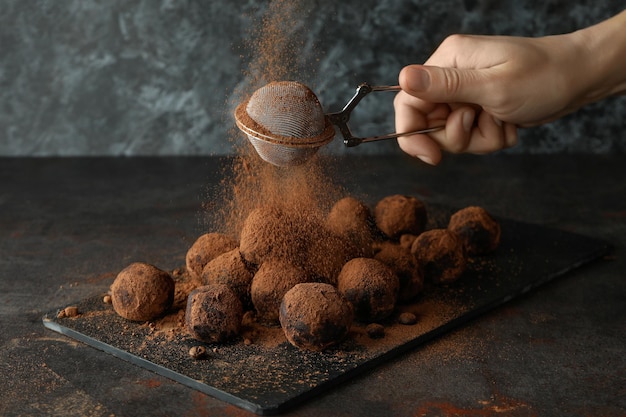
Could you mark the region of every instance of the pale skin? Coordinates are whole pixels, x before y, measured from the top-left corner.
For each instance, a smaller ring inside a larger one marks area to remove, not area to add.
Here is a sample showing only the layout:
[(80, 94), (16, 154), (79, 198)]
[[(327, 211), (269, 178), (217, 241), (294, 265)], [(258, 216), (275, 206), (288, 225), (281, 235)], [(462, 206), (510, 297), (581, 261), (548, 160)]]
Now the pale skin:
[(396, 132), (407, 132), (427, 127), (445, 125), (445, 129), (432, 133), (398, 138), (400, 149), (434, 166), (442, 159), (442, 152), (486, 154), (514, 146), (518, 140), (518, 128), (532, 127), (553, 121), (590, 103), (612, 96), (626, 93), (626, 10), (619, 14), (598, 24), (572, 33), (535, 38), (491, 36), (453, 35), (444, 40), (424, 65), (408, 65), (399, 73), (399, 83), (402, 89), (394, 100)]

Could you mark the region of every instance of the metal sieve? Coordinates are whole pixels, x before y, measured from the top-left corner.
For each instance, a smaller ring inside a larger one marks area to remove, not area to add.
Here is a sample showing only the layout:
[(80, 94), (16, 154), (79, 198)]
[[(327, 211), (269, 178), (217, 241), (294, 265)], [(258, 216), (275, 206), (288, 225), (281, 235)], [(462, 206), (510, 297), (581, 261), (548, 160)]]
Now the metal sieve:
[(279, 166), (292, 166), (302, 164), (315, 154), (320, 148), (328, 143), (334, 138), (336, 125), (343, 137), (345, 146), (352, 147), (363, 143), (389, 139), (405, 136), (433, 132), (444, 128), (441, 126), (404, 133), (395, 133), (364, 138), (354, 136), (347, 124), (351, 113), (364, 96), (375, 91), (400, 91), (400, 86), (371, 86), (365, 83), (358, 86), (355, 94), (340, 112), (324, 114), (322, 107), (316, 95), (305, 85), (292, 81), (281, 81), (270, 83), (254, 92), (250, 98), (238, 106), (235, 112), (236, 124), (246, 135), (260, 157), (267, 162)]

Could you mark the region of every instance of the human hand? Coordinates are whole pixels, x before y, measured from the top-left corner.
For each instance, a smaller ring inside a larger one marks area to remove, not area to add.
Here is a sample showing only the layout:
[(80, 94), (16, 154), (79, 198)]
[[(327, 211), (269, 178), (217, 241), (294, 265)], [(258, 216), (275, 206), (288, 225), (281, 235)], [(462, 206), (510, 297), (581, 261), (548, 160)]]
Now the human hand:
[(456, 153), (488, 153), (515, 145), (517, 141), (517, 128), (539, 125), (559, 118), (584, 104), (584, 100), (576, 100), (584, 94), (581, 79), (584, 66), (580, 61), (578, 43), (574, 42), (570, 34), (537, 38), (453, 35), (445, 40), (424, 65), (409, 65), (400, 72), (399, 81), (402, 91), (395, 97), (396, 132), (406, 132), (445, 123), (445, 129), (433, 133), (398, 138), (402, 150), (433, 165), (441, 161), (441, 150)]

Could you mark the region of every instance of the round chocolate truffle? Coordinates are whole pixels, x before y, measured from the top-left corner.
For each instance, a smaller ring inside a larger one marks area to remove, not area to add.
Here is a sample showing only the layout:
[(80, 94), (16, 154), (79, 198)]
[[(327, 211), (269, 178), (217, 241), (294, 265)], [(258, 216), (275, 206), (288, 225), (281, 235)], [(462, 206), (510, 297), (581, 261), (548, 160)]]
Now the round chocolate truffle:
[(244, 308), (250, 305), (250, 292), (251, 284), (254, 274), (248, 267), (244, 261), (238, 249), (233, 250), (220, 255), (208, 263), (204, 268), (201, 276), (203, 285), (212, 284), (223, 284), (228, 286), (240, 299)]
[(375, 207), (375, 219), (377, 227), (389, 238), (395, 240), (399, 238), (402, 234), (411, 234), (418, 235), (424, 231), (427, 221), (427, 213), (426, 208), (423, 202), (413, 196), (397, 195), (391, 195), (380, 200)]
[(303, 270), (281, 259), (269, 259), (263, 263), (253, 278), (251, 286), (251, 296), (252, 302), (257, 313), (257, 318), (260, 322), (271, 323), (278, 321), (280, 304), (284, 295), (294, 286), (307, 281), (308, 277)]
[(251, 264), (260, 265), (267, 259), (274, 258), (279, 258), (299, 266), (304, 260), (302, 255), (305, 251), (311, 235), (321, 226), (315, 223), (313, 217), (304, 212), (297, 213), (283, 210), (273, 206), (262, 206), (253, 210), (244, 221), (240, 235), (240, 251), (244, 259)]
[(331, 209), (326, 220), (326, 227), (334, 233), (347, 239), (356, 250), (355, 257), (372, 257), (373, 227), (374, 221), (369, 208), (361, 201), (353, 197), (344, 197), (336, 202)]
[(111, 299), (113, 307), (120, 316), (133, 321), (146, 321), (154, 319), (162, 315), (173, 304), (175, 285), (173, 280), (169, 274), (150, 264), (137, 262), (129, 265), (118, 274), (111, 287)]
[(208, 233), (199, 237), (189, 249), (186, 255), (186, 266), (189, 273), (194, 279), (199, 279), (206, 264), (218, 256), (234, 249), (238, 246), (237, 241), (229, 236), (219, 233)]
[(470, 206), (458, 211), (451, 216), (448, 227), (449, 230), (457, 234), (462, 240), (468, 254), (473, 255), (480, 255), (487, 254), (495, 250), (500, 243), (501, 229), (499, 223), (493, 219), (490, 215), (484, 208), (476, 206)]
[(398, 297), (400, 301), (410, 301), (422, 292), (424, 285), (424, 280), (422, 270), (417, 261), (416, 257), (406, 248), (400, 245), (389, 242), (385, 242), (375, 256), (375, 258), (390, 267), (398, 277), (400, 288)]
[(402, 234), (399, 239), (399, 244), (410, 251), (411, 248), (413, 243), (417, 237), (417, 235), (409, 234)]
[(332, 285), (336, 285), (338, 276), (344, 264), (349, 260), (357, 256), (360, 251), (354, 247), (350, 241), (322, 227), (309, 242), (305, 258), (306, 260), (305, 269), (314, 280), (328, 283)]
[(465, 250), (462, 240), (454, 233), (446, 229), (433, 229), (419, 235), (412, 245), (411, 251), (417, 259), (418, 263), (422, 266), (424, 273), (424, 278), (432, 282), (444, 284), (456, 281), (465, 271), (467, 262)]
[(361, 321), (368, 322), (378, 321), (387, 317), (393, 312), (397, 300), (399, 288), (399, 280), (393, 270), (383, 263), (373, 258), (355, 258), (345, 264), (338, 278), (338, 289), (353, 305), (356, 318)]
[(291, 344), (302, 349), (320, 351), (336, 344), (347, 335), (353, 320), (352, 306), (345, 297), (338, 292), (332, 285), (324, 283), (303, 283), (295, 286), (286, 293), (280, 305), (280, 322), (286, 337)]
[(234, 338), (239, 334), (243, 313), (241, 302), (235, 293), (227, 286), (223, 284), (210, 284), (193, 290), (188, 299), (185, 316), (186, 326), (191, 336), (200, 341), (208, 343), (222, 343)]

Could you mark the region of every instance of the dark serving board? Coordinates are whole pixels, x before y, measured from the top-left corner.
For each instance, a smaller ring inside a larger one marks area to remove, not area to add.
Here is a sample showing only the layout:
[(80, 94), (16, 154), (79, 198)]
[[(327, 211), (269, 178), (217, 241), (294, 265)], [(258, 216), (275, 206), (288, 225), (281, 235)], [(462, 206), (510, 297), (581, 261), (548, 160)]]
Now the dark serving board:
[(189, 348), (200, 343), (181, 333), (175, 338), (154, 335), (148, 325), (126, 321), (115, 314), (111, 306), (102, 302), (102, 294), (76, 304), (82, 314), (73, 318), (57, 318), (57, 310), (42, 318), (46, 327), (222, 400), (258, 414), (277, 414), (342, 382), (442, 334), (500, 305), (607, 253), (610, 248), (607, 243), (568, 232), (499, 218), (502, 229), (502, 243), (494, 254), (472, 260), (470, 267), (463, 277), (452, 285), (427, 288), (424, 295), (413, 304), (401, 307), (416, 313), (421, 320), (414, 326), (398, 325), (393, 319), (386, 323), (386, 336), (381, 339), (368, 339), (361, 325), (355, 325), (347, 340), (335, 349), (321, 353), (301, 351), (286, 342), (270, 344), (245, 344), (241, 342), (218, 346), (207, 346), (208, 358), (204, 360), (192, 360), (188, 354)]

